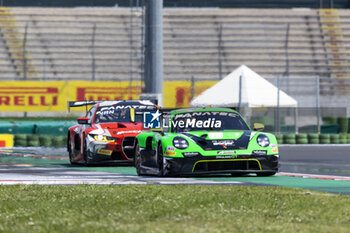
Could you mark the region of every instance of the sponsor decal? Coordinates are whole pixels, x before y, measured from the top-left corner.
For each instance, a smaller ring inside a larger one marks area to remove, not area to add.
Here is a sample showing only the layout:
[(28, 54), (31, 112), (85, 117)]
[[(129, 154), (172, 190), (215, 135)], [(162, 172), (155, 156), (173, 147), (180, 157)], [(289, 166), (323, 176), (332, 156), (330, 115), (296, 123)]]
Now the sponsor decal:
[(231, 155), (224, 155), (220, 156), (216, 156), (216, 159), (231, 159), (234, 157)]
[(171, 151), (175, 151), (175, 147), (171, 146), (169, 146), (168, 145), (167, 150)]
[(274, 144), (269, 145), (272, 147), (270, 148), (275, 148), (277, 146)]
[(239, 116), (235, 113), (231, 112), (220, 112), (209, 111), (205, 112), (190, 112), (181, 114), (177, 114), (174, 116), (174, 120), (177, 120), (179, 118), (193, 118), (197, 116), (205, 116), (209, 118), (211, 117), (220, 116), (224, 116), (235, 117)]
[(227, 148), (227, 146), (233, 146), (234, 144), (234, 140), (213, 140), (212, 142), (214, 146), (221, 145), (222, 145)]
[(161, 127), (161, 114), (158, 109), (156, 112), (144, 112), (143, 119), (143, 128), (146, 129), (160, 129)]
[(273, 152), (274, 153), (278, 153), (278, 148), (274, 148), (270, 150)]
[(186, 157), (194, 157), (200, 155), (200, 153), (196, 152), (183, 152), (185, 153), (181, 153)]
[(99, 154), (108, 155), (110, 156), (112, 153), (112, 151), (110, 150), (103, 149), (99, 149), (98, 152)]
[(236, 154), (236, 151), (219, 151), (216, 153), (221, 154)]
[(223, 133), (219, 132), (211, 132), (213, 133), (209, 133), (208, 136), (209, 139), (221, 139), (223, 137)]
[(174, 151), (170, 151), (166, 150), (165, 153), (165, 155), (172, 155), (170, 156), (176, 155), (176, 152)]
[(132, 130), (128, 131), (123, 131), (117, 132), (117, 135), (121, 134), (125, 134), (129, 133), (133, 134), (136, 133), (140, 133), (143, 131), (139, 130)]
[(265, 150), (254, 150), (253, 153), (255, 155), (266, 155), (267, 153), (267, 151)]

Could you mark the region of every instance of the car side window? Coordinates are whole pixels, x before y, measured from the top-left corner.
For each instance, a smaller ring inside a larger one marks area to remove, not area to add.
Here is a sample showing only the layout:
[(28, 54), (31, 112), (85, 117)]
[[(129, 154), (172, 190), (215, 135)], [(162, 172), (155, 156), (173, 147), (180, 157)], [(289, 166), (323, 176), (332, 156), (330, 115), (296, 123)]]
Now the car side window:
[(87, 112), (85, 117), (86, 117), (90, 119), (89, 122), (90, 124), (92, 121), (93, 115), (96, 108), (94, 105), (88, 112)]

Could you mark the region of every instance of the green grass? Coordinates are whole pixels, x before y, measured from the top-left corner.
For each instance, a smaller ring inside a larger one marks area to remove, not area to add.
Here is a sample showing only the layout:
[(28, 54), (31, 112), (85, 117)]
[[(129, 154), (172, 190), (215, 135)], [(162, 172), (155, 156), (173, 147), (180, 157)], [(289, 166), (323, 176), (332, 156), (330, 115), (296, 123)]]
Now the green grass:
[(349, 232), (350, 226), (350, 213), (349, 208), (350, 196), (346, 196), (288, 188), (247, 186), (185, 186), (181, 185), (163, 186), (150, 185), (106, 186), (89, 185), (67, 186), (33, 186), (16, 185), (14, 186), (0, 186), (0, 232)]

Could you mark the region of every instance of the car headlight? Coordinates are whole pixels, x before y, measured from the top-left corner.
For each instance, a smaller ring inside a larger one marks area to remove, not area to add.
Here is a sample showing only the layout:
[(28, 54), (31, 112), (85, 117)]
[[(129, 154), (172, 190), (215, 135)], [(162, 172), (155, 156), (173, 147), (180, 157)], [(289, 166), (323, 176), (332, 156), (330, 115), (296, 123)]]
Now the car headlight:
[(175, 137), (173, 140), (173, 144), (176, 148), (181, 149), (186, 149), (188, 147), (188, 143), (184, 138), (180, 137)]
[(270, 143), (269, 139), (266, 135), (262, 134), (261, 134), (257, 137), (257, 141), (258, 145), (260, 145), (262, 147), (267, 147)]
[(92, 137), (97, 141), (110, 142), (114, 142), (119, 140), (118, 138), (114, 138), (110, 136), (100, 135), (102, 134), (97, 135), (91, 134)]

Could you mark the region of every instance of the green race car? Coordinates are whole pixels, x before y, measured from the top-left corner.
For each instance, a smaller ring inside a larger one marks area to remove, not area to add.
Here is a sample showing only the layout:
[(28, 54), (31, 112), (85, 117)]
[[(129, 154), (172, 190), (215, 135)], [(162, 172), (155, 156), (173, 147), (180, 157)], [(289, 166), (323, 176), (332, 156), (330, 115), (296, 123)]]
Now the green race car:
[(140, 133), (137, 137), (135, 144), (135, 153), (134, 162), (138, 175), (174, 176), (225, 173), (230, 173), (233, 175), (241, 175), (251, 173), (255, 173), (259, 176), (270, 176), (275, 174), (278, 170), (278, 160), (279, 156), (276, 138), (273, 134), (258, 132), (263, 129), (263, 124), (254, 124), (254, 131), (252, 131), (239, 113), (233, 109), (225, 108), (202, 108), (200, 109), (185, 109), (172, 111), (167, 115), (163, 117), (163, 127), (161, 131), (149, 131)]

